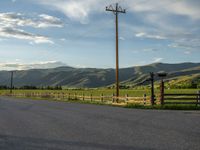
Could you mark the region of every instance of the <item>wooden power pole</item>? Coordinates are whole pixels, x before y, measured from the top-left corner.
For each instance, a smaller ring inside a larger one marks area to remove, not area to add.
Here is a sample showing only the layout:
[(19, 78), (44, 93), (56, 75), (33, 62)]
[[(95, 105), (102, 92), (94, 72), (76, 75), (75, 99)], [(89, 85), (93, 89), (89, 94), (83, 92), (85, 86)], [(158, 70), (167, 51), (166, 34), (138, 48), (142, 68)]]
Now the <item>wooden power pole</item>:
[(116, 97), (119, 97), (119, 49), (118, 51), (119, 47), (119, 43), (118, 40), (119, 42), (118, 33), (118, 14), (121, 13), (126, 13), (126, 10), (121, 8), (123, 7), (120, 6), (119, 7), (117, 2), (115, 8), (111, 5), (108, 7), (106, 7), (106, 11), (108, 11), (113, 12), (116, 18)]

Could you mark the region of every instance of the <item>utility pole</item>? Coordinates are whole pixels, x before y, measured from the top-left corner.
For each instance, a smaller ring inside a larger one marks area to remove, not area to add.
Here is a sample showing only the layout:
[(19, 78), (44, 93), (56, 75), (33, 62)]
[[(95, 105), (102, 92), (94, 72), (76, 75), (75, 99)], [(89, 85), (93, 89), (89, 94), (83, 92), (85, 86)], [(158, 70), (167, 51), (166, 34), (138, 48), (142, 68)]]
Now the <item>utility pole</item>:
[(10, 94), (12, 94), (13, 84), (13, 75), (14, 71), (11, 71), (11, 77), (10, 82), (11, 80), (10, 85)]
[[(126, 13), (126, 10), (121, 8), (123, 7), (120, 6), (119, 7), (117, 2), (115, 8), (111, 5), (108, 7), (106, 7), (106, 11), (108, 11), (113, 12), (116, 18), (116, 97), (119, 97), (119, 52), (118, 48), (119, 50), (119, 46), (118, 42), (119, 44), (118, 40), (119, 42), (118, 35), (118, 14), (121, 13)], [(118, 102), (118, 99), (117, 100)]]

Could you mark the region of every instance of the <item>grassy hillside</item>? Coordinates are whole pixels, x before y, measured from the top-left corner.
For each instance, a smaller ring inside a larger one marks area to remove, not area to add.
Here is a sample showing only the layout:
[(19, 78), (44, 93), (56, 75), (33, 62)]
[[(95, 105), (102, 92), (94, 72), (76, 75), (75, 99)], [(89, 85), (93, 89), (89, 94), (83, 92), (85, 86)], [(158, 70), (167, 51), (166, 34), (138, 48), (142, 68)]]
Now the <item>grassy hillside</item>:
[[(114, 84), (115, 80), (115, 69), (107, 69), (85, 68), (60, 67), (59, 68), (47, 69), (38, 69), (19, 71), (14, 72), (14, 85), (18, 87), (26, 85), (39, 86), (57, 86), (76, 87), (80, 88), (85, 87), (92, 88), (110, 86)], [(143, 66), (137, 67), (133, 67), (120, 69), (120, 80), (122, 85), (133, 87), (141, 84), (144, 85), (148, 85), (149, 83), (144, 81), (149, 78), (149, 72), (154, 72), (156, 73), (160, 71), (164, 71), (168, 73), (168, 77), (166, 79), (169, 87), (174, 87), (195, 85), (199, 85), (200, 79), (200, 63), (190, 63), (174, 64), (154, 63), (154, 64)], [(10, 78), (10, 72), (6, 71), (0, 71), (0, 85), (5, 85), (9, 86)], [(160, 80), (157, 76), (155, 80)]]

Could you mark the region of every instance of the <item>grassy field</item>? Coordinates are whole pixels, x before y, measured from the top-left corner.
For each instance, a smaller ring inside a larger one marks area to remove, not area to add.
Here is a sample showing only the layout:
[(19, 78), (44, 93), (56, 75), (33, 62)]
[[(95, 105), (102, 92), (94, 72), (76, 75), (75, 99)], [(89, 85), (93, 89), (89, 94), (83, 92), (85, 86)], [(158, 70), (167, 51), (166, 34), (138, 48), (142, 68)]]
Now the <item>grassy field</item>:
[[(13, 93), (32, 93), (36, 92), (41, 93), (67, 93), (81, 95), (84, 93), (86, 95), (90, 95), (92, 94), (94, 96), (100, 96), (102, 94), (107, 96), (111, 96), (116, 91), (113, 89), (83, 89), (79, 90), (75, 89), (70, 89), (66, 90), (13, 90)], [(120, 89), (120, 96), (125, 96), (127, 94), (131, 97), (143, 97), (144, 94), (147, 94), (147, 96), (150, 96), (150, 89), (140, 90), (133, 89), (127, 90), (122, 89), (121, 91)], [(166, 92), (164, 93), (172, 93), (176, 94), (180, 93), (195, 94), (198, 92), (196, 91), (200, 91), (200, 89), (169, 89), (164, 91)], [(8, 90), (0, 90), (0, 94), (3, 94), (11, 92)], [(159, 90), (155, 90), (155, 94), (158, 95), (159, 95)]]

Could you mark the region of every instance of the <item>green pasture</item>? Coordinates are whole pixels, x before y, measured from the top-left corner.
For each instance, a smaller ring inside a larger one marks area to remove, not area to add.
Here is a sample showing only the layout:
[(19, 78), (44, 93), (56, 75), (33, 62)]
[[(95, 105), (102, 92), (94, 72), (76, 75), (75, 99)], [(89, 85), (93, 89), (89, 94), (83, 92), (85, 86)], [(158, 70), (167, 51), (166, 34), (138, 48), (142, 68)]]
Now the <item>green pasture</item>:
[[(105, 96), (110, 96), (115, 93), (115, 90), (113, 89), (68, 89), (64, 90), (13, 90), (13, 93), (56, 93), (67, 93), (81, 95), (88, 95), (99, 96), (102, 94)], [(120, 96), (124, 96), (127, 94), (131, 97), (143, 97), (144, 93), (145, 94), (148, 96), (150, 96), (150, 89), (144, 89), (146, 90), (140, 89), (142, 90), (132, 89), (121, 89), (120, 92)], [(196, 94), (198, 90), (199, 92), (200, 90), (200, 89), (167, 89), (166, 88), (165, 93), (178, 94), (184, 93), (185, 94)], [(3, 94), (11, 92), (8, 90), (0, 90), (0, 94)], [(158, 96), (159, 94), (159, 89), (155, 90), (155, 95)]]

